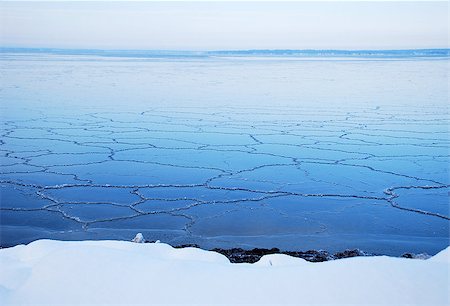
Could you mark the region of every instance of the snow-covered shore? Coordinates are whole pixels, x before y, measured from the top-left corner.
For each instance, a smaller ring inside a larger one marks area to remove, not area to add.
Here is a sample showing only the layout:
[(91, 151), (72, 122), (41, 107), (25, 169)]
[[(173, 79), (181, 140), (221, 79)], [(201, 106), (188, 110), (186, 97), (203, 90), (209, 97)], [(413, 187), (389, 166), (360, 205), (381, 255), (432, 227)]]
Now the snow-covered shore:
[(135, 304), (156, 305), (178, 304), (189, 305), (343, 305), (353, 304), (358, 305), (449, 305), (450, 246), (429, 260), (382, 257), (358, 257), (319, 263), (311, 263), (304, 260), (283, 255), (266, 255), (256, 264), (230, 264), (226, 257), (214, 252), (193, 248), (175, 249), (164, 243), (149, 243), (143, 244), (121, 241), (85, 241), (69, 242), (46, 240), (41, 240), (28, 244), (0, 250), (0, 305), (131, 305)]

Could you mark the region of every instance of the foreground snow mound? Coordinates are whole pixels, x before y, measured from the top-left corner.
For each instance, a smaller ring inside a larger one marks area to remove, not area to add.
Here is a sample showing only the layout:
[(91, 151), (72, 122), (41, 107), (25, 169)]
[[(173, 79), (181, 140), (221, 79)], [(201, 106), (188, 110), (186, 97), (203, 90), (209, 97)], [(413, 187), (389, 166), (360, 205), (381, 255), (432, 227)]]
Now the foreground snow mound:
[(70, 304), (83, 305), (117, 304), (126, 305), (140, 304), (151, 305), (177, 304), (196, 305), (284, 305), (309, 305), (326, 304), (331, 305), (366, 304), (387, 305), (449, 305), (449, 287), (450, 247), (428, 260), (382, 257), (359, 257), (320, 263), (311, 263), (301, 259), (279, 254), (265, 256), (255, 264), (232, 264), (223, 256), (217, 253), (194, 248), (175, 249), (164, 243), (137, 243), (118, 241), (91, 241), (69, 242), (41, 240), (28, 244), (0, 250), (0, 305), (66, 305)]

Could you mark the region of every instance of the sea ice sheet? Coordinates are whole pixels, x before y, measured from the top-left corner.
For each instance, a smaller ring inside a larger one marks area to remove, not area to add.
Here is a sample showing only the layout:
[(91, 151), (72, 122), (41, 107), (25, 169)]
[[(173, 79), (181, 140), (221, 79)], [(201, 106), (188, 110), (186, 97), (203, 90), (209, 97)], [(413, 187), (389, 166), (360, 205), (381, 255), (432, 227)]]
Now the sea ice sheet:
[(205, 247), (277, 247), (290, 250), (325, 249), (331, 251), (357, 247), (369, 252), (397, 255), (403, 252), (436, 253), (449, 244), (449, 160), (448, 58), (366, 59), (278, 59), (186, 58), (111, 58), (105, 61), (98, 57), (46, 55), (41, 56), (1, 54), (1, 139), (0, 144), (1, 246), (9, 246), (41, 238), (70, 239), (131, 239), (139, 231), (149, 240), (161, 240), (172, 244), (195, 243)]

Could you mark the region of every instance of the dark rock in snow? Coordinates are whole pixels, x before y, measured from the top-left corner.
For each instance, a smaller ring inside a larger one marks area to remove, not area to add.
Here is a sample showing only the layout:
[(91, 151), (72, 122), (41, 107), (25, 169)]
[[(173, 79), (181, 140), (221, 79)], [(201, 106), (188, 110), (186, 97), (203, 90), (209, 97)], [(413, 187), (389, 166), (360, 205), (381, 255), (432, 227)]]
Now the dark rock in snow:
[(334, 255), (334, 259), (338, 259), (355, 257), (360, 256), (365, 256), (369, 255), (365, 253), (358, 249), (354, 249), (352, 250), (346, 250), (342, 252), (335, 253)]
[(180, 245), (174, 246), (174, 248), (188, 248), (186, 247), (200, 248), (200, 246), (196, 244), (184, 244)]
[(401, 255), (401, 257), (406, 258), (410, 258), (410, 259), (414, 258), (414, 254), (409, 253), (405, 253)]
[(301, 258), (311, 262), (320, 262), (327, 261), (333, 259), (333, 258), (327, 251), (319, 250), (310, 250), (302, 252), (292, 251), (286, 251), (281, 253), (284, 254), (289, 255), (291, 256)]
[(409, 253), (405, 253), (400, 256), (404, 258), (417, 259), (427, 259), (431, 257), (430, 255), (424, 253), (416, 254)]
[(224, 255), (233, 263), (254, 263), (258, 261), (261, 257), (265, 255), (281, 253), (278, 248), (266, 249), (259, 248), (255, 248), (251, 250), (245, 250), (241, 248), (224, 249), (216, 248), (211, 250)]

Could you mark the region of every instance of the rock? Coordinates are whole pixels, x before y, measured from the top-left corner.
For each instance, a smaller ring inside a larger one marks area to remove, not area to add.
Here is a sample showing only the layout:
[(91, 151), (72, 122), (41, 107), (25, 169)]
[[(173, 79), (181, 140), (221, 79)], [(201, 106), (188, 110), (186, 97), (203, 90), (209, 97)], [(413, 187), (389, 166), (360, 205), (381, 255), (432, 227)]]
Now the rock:
[(428, 259), (432, 256), (429, 255), (424, 253), (417, 254), (409, 253), (405, 253), (400, 256), (404, 258), (415, 259), (424, 259), (422, 260)]
[(189, 247), (196, 248), (200, 248), (200, 246), (196, 244), (184, 244), (180, 245), (174, 246), (174, 248), (184, 248)]
[(342, 252), (335, 253), (334, 256), (335, 259), (349, 258), (353, 257), (362, 256), (366, 256), (367, 254), (358, 249), (355, 249), (351, 250), (346, 250)]
[(286, 251), (281, 253), (287, 255), (304, 259), (311, 262), (322, 262), (334, 259), (334, 257), (327, 252), (322, 250), (316, 251), (318, 250), (309, 250), (304, 252), (300, 251)]

